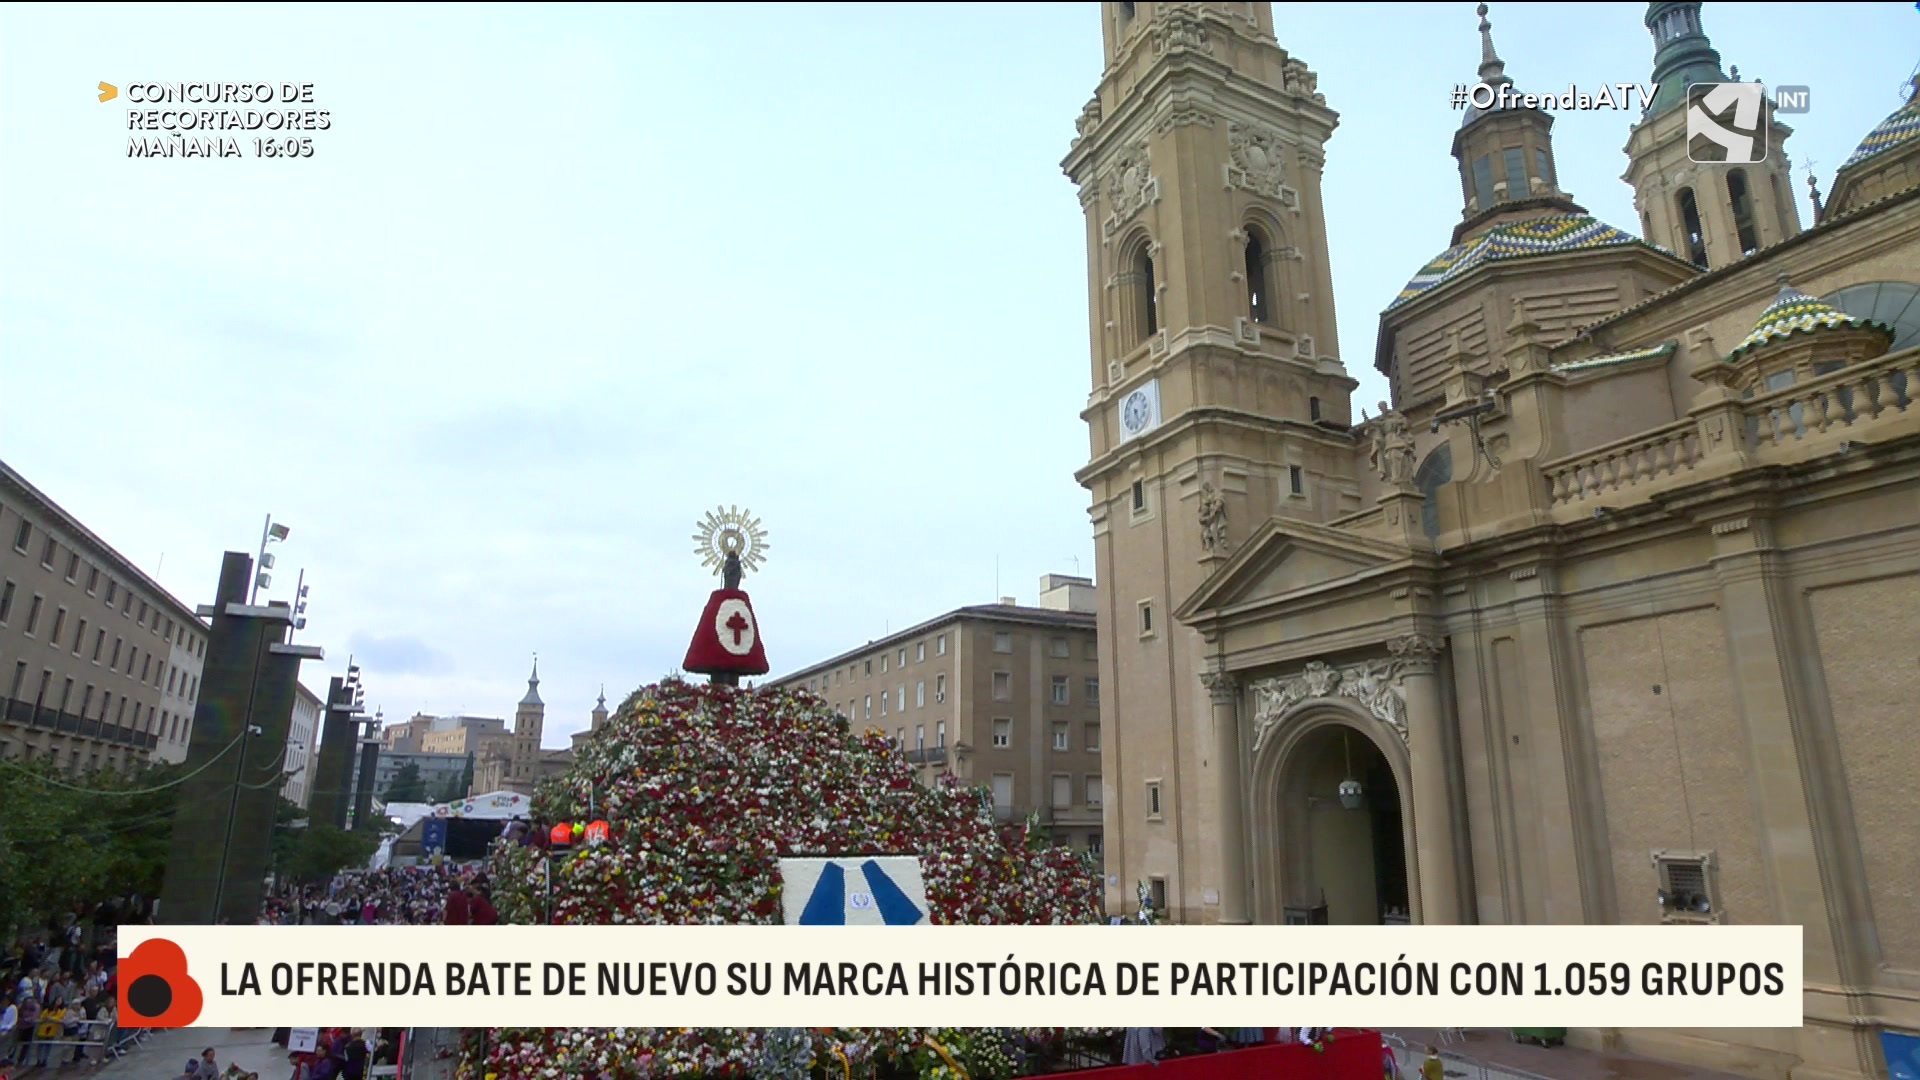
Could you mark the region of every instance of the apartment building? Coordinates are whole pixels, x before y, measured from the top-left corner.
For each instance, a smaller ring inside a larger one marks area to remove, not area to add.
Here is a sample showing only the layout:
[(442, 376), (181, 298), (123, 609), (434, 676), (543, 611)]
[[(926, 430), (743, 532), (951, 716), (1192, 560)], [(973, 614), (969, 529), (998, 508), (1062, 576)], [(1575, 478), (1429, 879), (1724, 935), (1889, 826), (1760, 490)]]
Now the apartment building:
[(961, 782), (990, 789), (997, 817), (1011, 822), (1035, 813), (1059, 843), (1102, 854), (1101, 718), (1094, 586), (1088, 578), (1049, 574), (1041, 579), (1039, 606), (1023, 606), (1008, 597), (995, 604), (964, 607), (767, 683), (771, 687), (806, 690), (823, 697), (859, 728), (879, 728), (904, 753), (923, 783), (932, 784), (950, 773)]
[(312, 768), (324, 714), (324, 706), (321, 697), (296, 682), (296, 698), (288, 730), (284, 768), (289, 776), (281, 791), (284, 798), (303, 809), (308, 805)]
[(128, 771), (149, 761), (176, 762), (185, 759), (208, 630), (191, 608), (173, 596), (4, 462), (0, 466), (0, 757), (48, 761), (73, 774), (100, 769)]

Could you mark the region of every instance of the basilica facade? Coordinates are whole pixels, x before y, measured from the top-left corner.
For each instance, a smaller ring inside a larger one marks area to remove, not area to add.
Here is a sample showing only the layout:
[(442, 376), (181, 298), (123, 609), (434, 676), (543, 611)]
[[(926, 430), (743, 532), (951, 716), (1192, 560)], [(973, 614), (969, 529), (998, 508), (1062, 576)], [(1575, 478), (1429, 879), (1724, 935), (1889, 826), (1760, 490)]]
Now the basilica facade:
[[(1607, 224), (1579, 206), (1555, 167), (1551, 115), (1521, 106), (1468, 110), (1454, 140), (1464, 209), (1444, 247), (1382, 312), (1372, 358), (1393, 399), (1363, 413), (1336, 335), (1320, 172), (1337, 117), (1307, 64), (1283, 49), (1266, 3), (1103, 3), (1106, 70), (1064, 164), (1086, 211), (1092, 353), (1087, 466), (1099, 579), (1108, 906), (1118, 913), (1145, 884), (1175, 921), (1232, 923), (1799, 924), (1805, 928), (1806, 1026), (1796, 1030), (1575, 1031), (1573, 1039), (1764, 1077), (1882, 1076), (1878, 1032), (1920, 1030), (1920, 755), (1908, 699), (1920, 686), (1911, 643), (1920, 620), (1920, 95), (1868, 133), (1803, 219), (1789, 182), (1790, 130), (1768, 119), (1763, 161), (1706, 161), (1686, 122), (1691, 86), (1730, 82), (1691, 2), (1648, 5), (1654, 95), (1623, 148), (1640, 221)], [(1478, 80), (1512, 87), (1482, 8)]]

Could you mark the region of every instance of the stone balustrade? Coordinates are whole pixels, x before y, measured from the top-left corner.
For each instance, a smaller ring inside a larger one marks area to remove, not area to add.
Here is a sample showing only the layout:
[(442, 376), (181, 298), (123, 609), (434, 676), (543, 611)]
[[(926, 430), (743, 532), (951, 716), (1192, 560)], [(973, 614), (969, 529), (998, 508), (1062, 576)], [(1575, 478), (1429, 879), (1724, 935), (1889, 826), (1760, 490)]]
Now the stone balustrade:
[(1864, 362), (1849, 365), (1801, 383), (1759, 396), (1744, 406), (1746, 445), (1758, 452), (1835, 430), (1862, 429), (1889, 414), (1903, 414), (1913, 407), (1915, 393), (1920, 387), (1920, 349), (1907, 349)]
[(1689, 418), (1548, 463), (1541, 467), (1555, 505), (1569, 504), (1691, 471), (1702, 458), (1702, 444), (1696, 420)]

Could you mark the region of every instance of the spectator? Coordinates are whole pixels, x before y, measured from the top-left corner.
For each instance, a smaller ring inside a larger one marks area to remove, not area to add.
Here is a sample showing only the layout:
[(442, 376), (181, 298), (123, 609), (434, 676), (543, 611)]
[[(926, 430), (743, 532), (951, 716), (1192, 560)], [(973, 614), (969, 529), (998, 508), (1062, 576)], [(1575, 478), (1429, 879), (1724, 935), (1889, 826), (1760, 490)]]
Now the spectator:
[(20, 1007), (10, 998), (0, 1009), (0, 1059), (11, 1064), (16, 1058), (16, 1054), (24, 1041), (20, 1036), (19, 1030), (20, 1020)]
[(468, 925), (470, 921), (470, 912), (469, 899), (463, 887), (457, 885), (448, 892), (443, 923), (447, 925)]
[(470, 921), (474, 925), (496, 925), (498, 921), (497, 911), (490, 901), (485, 879), (478, 880), (469, 894)]
[(1422, 1080), (1445, 1080), (1445, 1067), (1436, 1046), (1429, 1045), (1420, 1069)]

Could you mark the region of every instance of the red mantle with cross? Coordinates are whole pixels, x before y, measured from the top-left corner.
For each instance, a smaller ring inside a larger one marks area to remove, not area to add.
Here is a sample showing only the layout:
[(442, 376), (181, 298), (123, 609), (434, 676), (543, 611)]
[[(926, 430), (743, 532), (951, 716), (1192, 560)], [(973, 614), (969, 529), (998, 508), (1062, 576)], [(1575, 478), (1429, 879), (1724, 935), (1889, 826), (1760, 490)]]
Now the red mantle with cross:
[(769, 671), (756, 619), (747, 594), (742, 590), (724, 588), (711, 593), (682, 666), (685, 671), (701, 674), (763, 675)]

